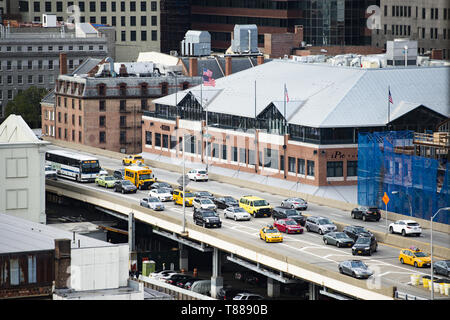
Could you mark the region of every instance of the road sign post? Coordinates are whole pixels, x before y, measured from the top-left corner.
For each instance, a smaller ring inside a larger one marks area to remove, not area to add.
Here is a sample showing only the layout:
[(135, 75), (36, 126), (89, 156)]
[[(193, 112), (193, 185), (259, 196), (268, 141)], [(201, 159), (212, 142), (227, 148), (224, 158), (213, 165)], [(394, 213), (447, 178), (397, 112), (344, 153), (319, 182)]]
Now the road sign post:
[(385, 204), (386, 208), (385, 218), (386, 222), (385, 221), (386, 225), (386, 233), (388, 233), (388, 212), (387, 205), (390, 199), (389, 198), (386, 192), (384, 192), (384, 197), (383, 195), (382, 200)]

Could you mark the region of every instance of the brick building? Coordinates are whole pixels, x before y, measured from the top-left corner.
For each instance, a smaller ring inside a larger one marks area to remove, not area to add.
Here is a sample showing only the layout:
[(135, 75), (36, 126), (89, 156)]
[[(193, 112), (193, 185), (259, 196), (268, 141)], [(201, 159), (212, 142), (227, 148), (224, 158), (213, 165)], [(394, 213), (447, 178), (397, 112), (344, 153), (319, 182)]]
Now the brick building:
[[(178, 93), (176, 101), (173, 94), (154, 100), (155, 110), (143, 111), (143, 130), (142, 152), (156, 153), (169, 157), (182, 157), (183, 144), (187, 160), (284, 179), (317, 186), (336, 185), (353, 185), (357, 184), (358, 132), (411, 129), (420, 132), (431, 129), (450, 115), (448, 97), (442, 95), (448, 84), (448, 67), (365, 69), (298, 63), (291, 61), (277, 59), (217, 80), (215, 87), (193, 87)], [(388, 108), (388, 84), (393, 96), (394, 104)]]
[(57, 80), (54, 92), (45, 98), (41, 103), (42, 119), (42, 132), (55, 138), (124, 153), (141, 153), (141, 122), (142, 112), (150, 109), (153, 99), (185, 89), (200, 82), (200, 77), (188, 77), (181, 74), (177, 76), (159, 73), (152, 63), (114, 63), (115, 73), (113, 77), (109, 70), (110, 64), (103, 61), (89, 60), (71, 75), (66, 75), (63, 69)]

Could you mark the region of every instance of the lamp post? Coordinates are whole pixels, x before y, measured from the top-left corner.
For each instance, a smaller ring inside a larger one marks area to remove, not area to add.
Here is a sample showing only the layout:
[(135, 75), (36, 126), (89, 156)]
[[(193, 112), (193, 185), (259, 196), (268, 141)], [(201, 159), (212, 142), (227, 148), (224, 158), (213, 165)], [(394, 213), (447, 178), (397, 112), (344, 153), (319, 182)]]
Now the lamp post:
[(433, 276), (434, 272), (433, 267), (433, 220), (441, 211), (445, 211), (450, 212), (450, 207), (443, 207), (445, 208), (440, 208), (435, 214), (431, 216), (430, 221), (430, 227), (431, 231), (430, 240), (430, 244), (431, 268), (431, 300), (435, 299), (434, 298), (434, 286), (433, 282), (434, 278)]
[[(183, 160), (183, 168), (182, 181), (183, 201), (183, 221), (182, 234), (186, 234), (186, 213), (185, 194), (185, 187), (186, 183), (185, 178), (186, 180), (185, 169), (185, 148), (184, 148), (186, 141), (187, 134), (183, 134), (182, 146)], [(189, 140), (190, 141), (194, 136), (191, 136)]]

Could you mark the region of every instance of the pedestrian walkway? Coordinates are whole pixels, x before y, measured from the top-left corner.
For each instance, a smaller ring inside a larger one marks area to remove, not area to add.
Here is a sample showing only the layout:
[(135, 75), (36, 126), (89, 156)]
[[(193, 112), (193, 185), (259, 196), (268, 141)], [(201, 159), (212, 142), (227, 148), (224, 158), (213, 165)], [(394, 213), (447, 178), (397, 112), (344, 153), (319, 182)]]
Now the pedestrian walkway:
[[(208, 172), (220, 175), (237, 178), (245, 181), (268, 185), (272, 187), (308, 194), (316, 196), (350, 203), (357, 204), (357, 185), (349, 186), (314, 186), (297, 182), (251, 173), (215, 166), (214, 163), (210, 163)], [(183, 167), (183, 159), (169, 157), (158, 154), (143, 152), (142, 155), (145, 159), (167, 163), (171, 163), (176, 166)], [(186, 168), (195, 169), (204, 169), (206, 165), (203, 163), (193, 162), (186, 160), (185, 164)]]

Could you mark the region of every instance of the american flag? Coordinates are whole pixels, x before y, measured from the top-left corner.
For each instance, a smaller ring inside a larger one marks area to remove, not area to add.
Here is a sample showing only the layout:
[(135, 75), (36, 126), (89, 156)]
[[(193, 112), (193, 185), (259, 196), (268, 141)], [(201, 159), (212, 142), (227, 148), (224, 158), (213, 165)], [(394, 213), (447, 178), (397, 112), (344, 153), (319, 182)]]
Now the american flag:
[(389, 97), (389, 101), (392, 105), (393, 103), (393, 101), (390, 90), (389, 88), (389, 95), (388, 99)]
[(284, 88), (284, 92), (286, 100), (286, 102), (289, 102), (289, 98), (287, 88), (285, 84)]
[(203, 76), (202, 74), (203, 81), (203, 85), (208, 86), (215, 86), (215, 80), (216, 79), (212, 78), (212, 71), (208, 69), (204, 68), (203, 71)]

